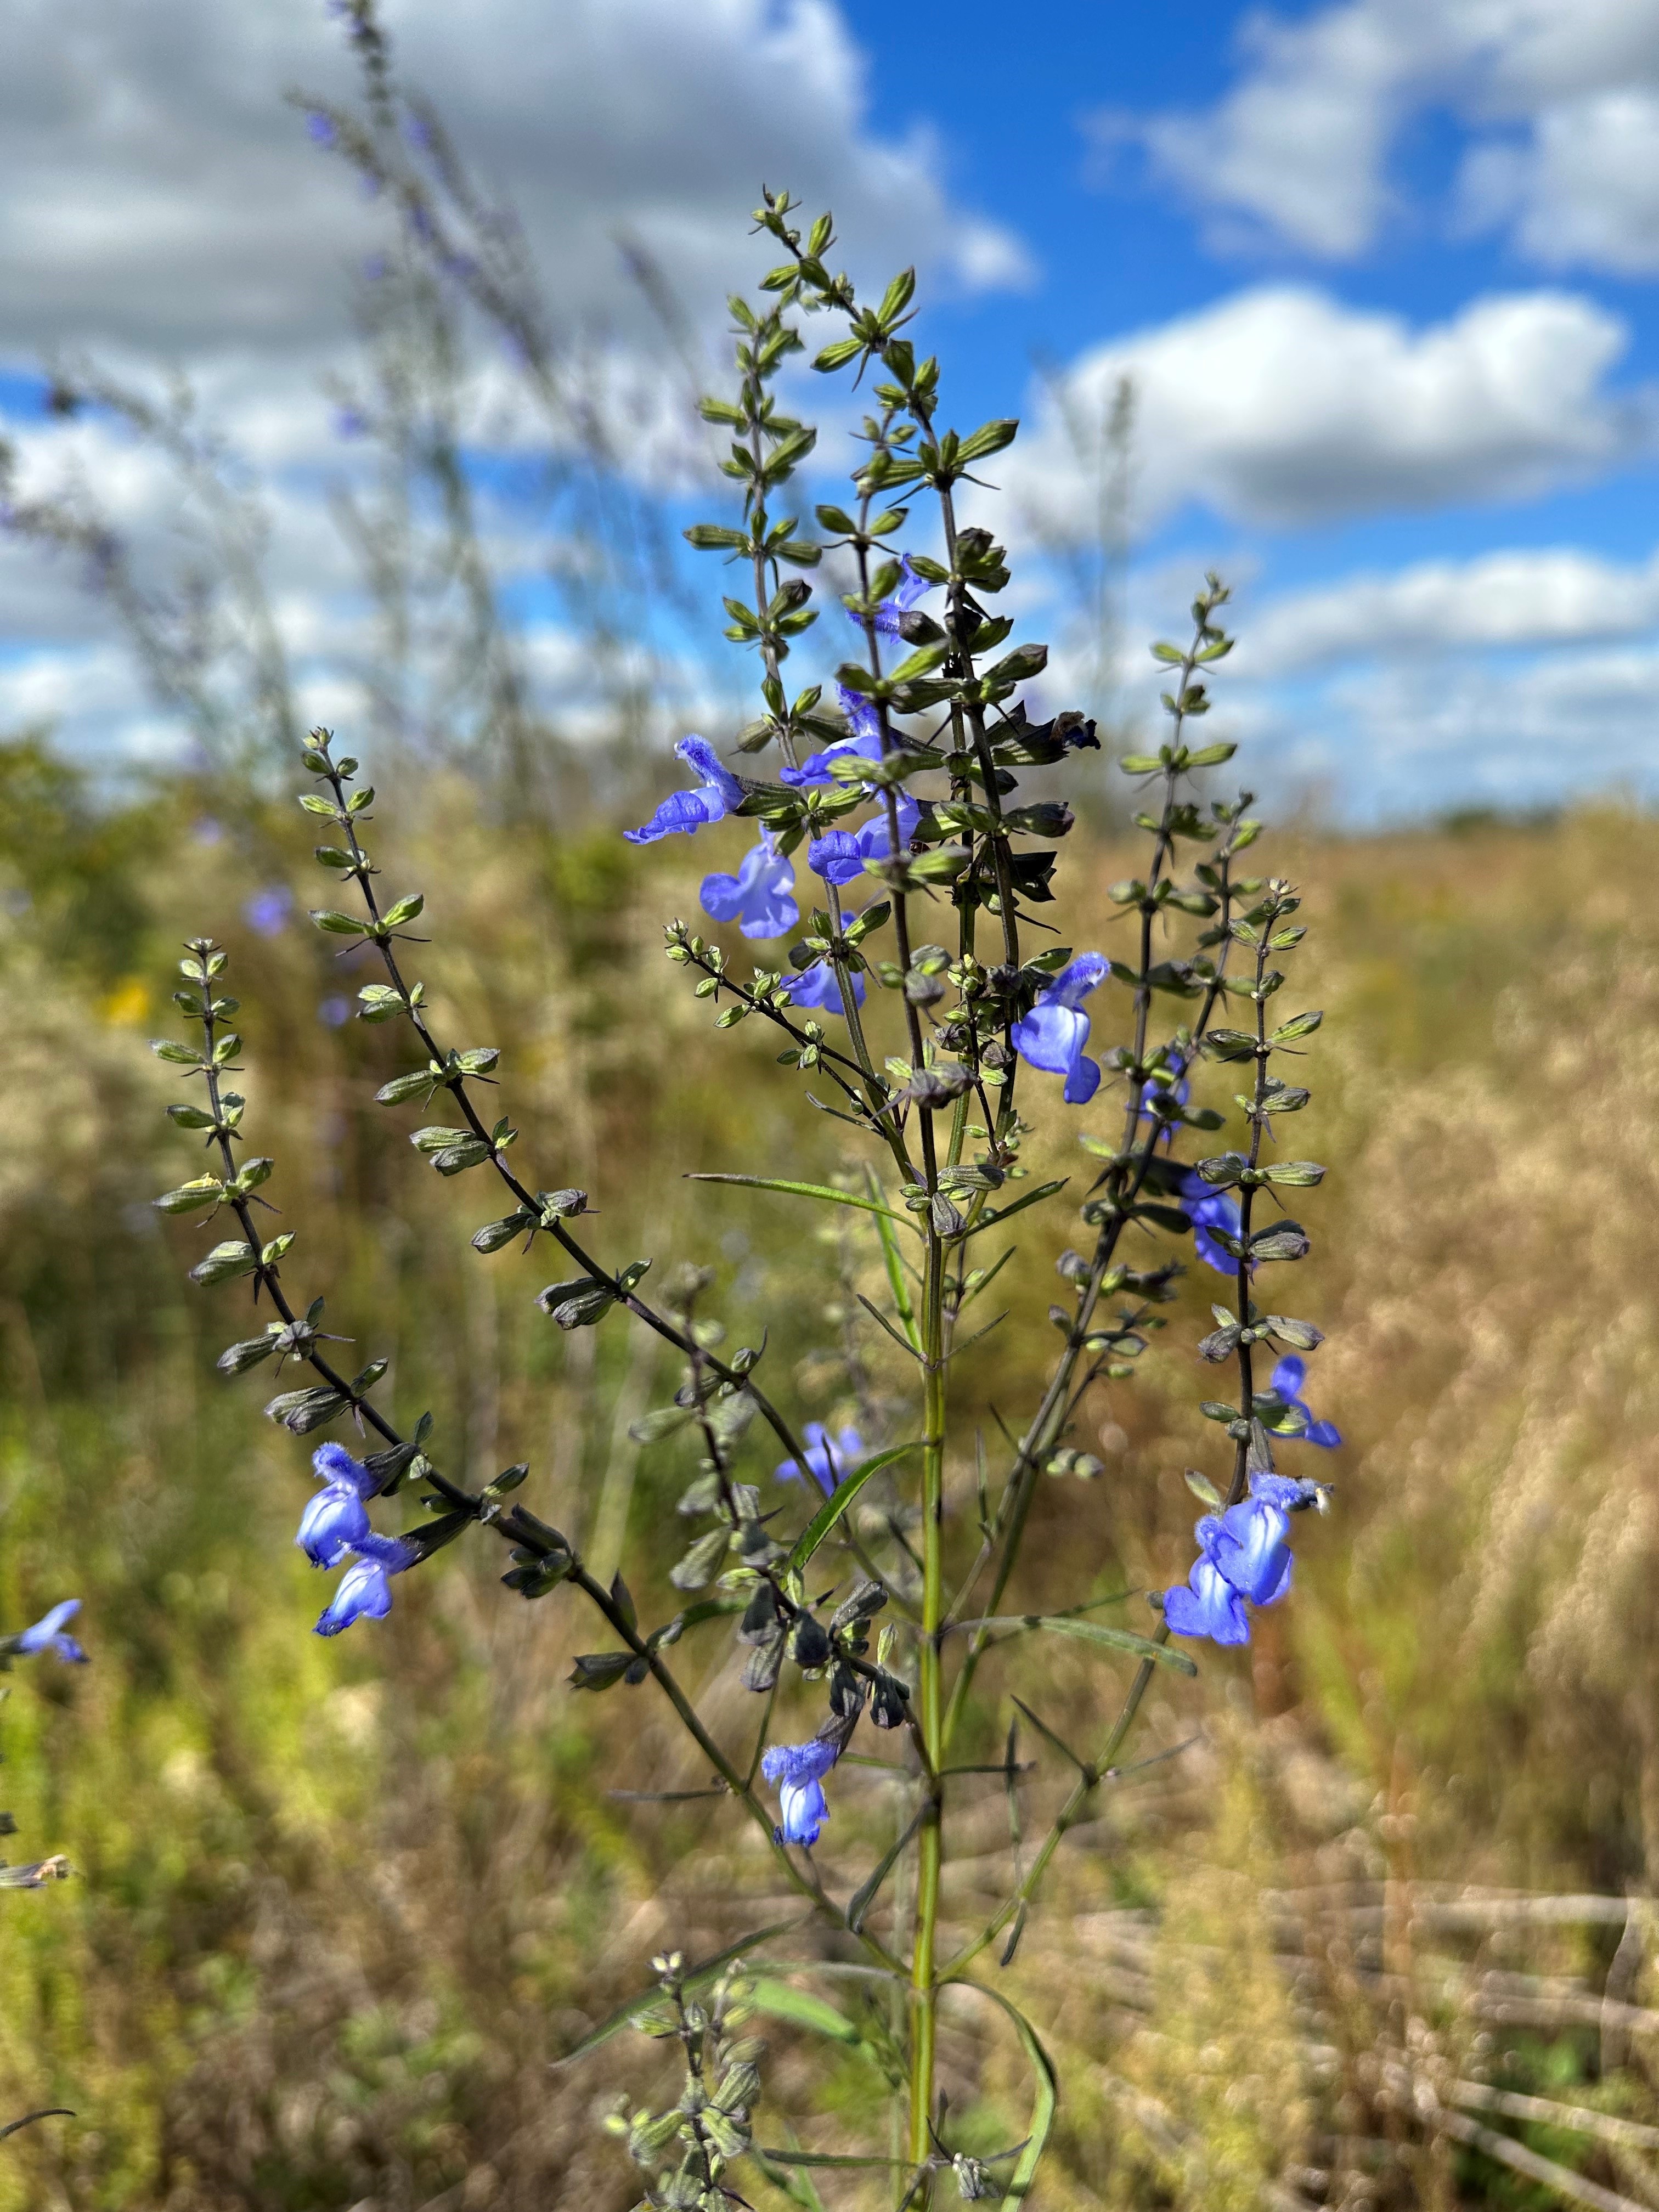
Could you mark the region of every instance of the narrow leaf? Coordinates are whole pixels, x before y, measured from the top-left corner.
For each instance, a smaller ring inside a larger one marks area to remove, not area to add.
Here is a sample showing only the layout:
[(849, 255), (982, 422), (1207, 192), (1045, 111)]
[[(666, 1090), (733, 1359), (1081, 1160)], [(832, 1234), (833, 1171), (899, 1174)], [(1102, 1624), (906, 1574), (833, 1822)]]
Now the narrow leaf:
[(903, 1832), (889, 1848), (869, 1876), (849, 1901), (845, 1917), (848, 1931), (856, 1936), (860, 1932), (866, 1915), (882, 1884), (921, 1826), (930, 1808), (925, 1802), (918, 1810)]
[(687, 1175), (684, 1179), (744, 1186), (808, 1197), (861, 1210), (914, 1230), (917, 1224), (908, 1218), (871, 1199), (825, 1186), (787, 1180), (727, 1173), (695, 1173)]
[(848, 1474), (818, 1510), (790, 1551), (787, 1566), (797, 1572), (804, 1568), (867, 1482), (883, 1468), (921, 1446), (914, 1441), (891, 1447), (872, 1456)]
[[(609, 2041), (632, 2022), (636, 2014), (660, 2001), (660, 1991), (654, 1987), (627, 2002), (561, 2058), (553, 2062), (555, 2069), (568, 2065)], [(724, 1966), (746, 1952), (799, 1925), (799, 1918), (770, 1925), (744, 1936), (712, 1957), (687, 1970), (682, 1979), (687, 1990), (697, 1988), (715, 1978)]]

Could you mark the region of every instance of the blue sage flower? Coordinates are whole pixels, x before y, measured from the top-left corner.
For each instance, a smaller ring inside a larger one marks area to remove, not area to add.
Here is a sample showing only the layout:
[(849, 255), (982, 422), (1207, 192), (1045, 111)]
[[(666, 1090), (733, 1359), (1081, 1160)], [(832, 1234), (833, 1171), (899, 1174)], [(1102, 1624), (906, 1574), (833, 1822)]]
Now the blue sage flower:
[[(845, 1009), (835, 968), (830, 962), (822, 962), (800, 973), (783, 975), (781, 981), (794, 1006), (845, 1016)], [(865, 976), (854, 969), (849, 975), (854, 1006), (862, 1006), (866, 995)]]
[(1286, 1512), (1259, 1493), (1228, 1509), (1223, 1515), (1210, 1553), (1219, 1572), (1238, 1594), (1257, 1606), (1269, 1605), (1286, 1595), (1291, 1588), (1293, 1563), (1288, 1542), (1290, 1523)]
[(783, 767), (778, 771), (781, 782), (792, 787), (831, 787), (836, 781), (831, 764), (838, 758), (856, 757), (876, 761), (883, 757), (880, 720), (874, 705), (860, 696), (838, 684), (837, 699), (853, 733), (807, 758), (799, 768)]
[[(892, 839), (884, 805), (870, 822), (856, 831), (832, 830), (809, 843), (808, 865), (828, 883), (841, 886), (864, 874), (866, 860), (881, 861), (892, 857)], [(919, 806), (908, 793), (900, 792), (896, 804), (901, 849), (908, 847), (920, 817)]]
[(1223, 1525), (1215, 1516), (1206, 1516), (1196, 1523), (1195, 1532), (1200, 1548), (1186, 1584), (1174, 1587), (1164, 1593), (1164, 1618), (1172, 1632), (1186, 1638), (1206, 1638), (1224, 1645), (1245, 1644), (1249, 1642), (1249, 1627), (1243, 1599), (1221, 1571), (1215, 1555)]
[(1324, 1449), (1333, 1449), (1342, 1443), (1340, 1432), (1329, 1420), (1316, 1419), (1305, 1401), (1299, 1395), (1306, 1373), (1305, 1361), (1295, 1355), (1288, 1355), (1279, 1360), (1271, 1374), (1270, 1387), (1289, 1410), (1300, 1413), (1306, 1424), (1295, 1440), (1304, 1441)]
[(81, 1600), (70, 1598), (52, 1607), (40, 1620), (10, 1639), (10, 1650), (18, 1656), (30, 1656), (47, 1650), (66, 1662), (87, 1664), (88, 1656), (76, 1639), (66, 1632), (64, 1625), (80, 1610)]
[(295, 1540), (314, 1565), (325, 1569), (337, 1565), (356, 1544), (371, 1533), (371, 1525), (362, 1498), (354, 1489), (331, 1481), (317, 1492), (304, 1509)]
[[(848, 1425), (832, 1441), (824, 1425), (814, 1422), (805, 1425), (805, 1466), (827, 1495), (832, 1495), (854, 1463), (863, 1456), (865, 1447), (859, 1431)], [(775, 1471), (777, 1480), (795, 1480), (802, 1479), (801, 1465), (792, 1457), (781, 1463)]]
[(356, 1556), (337, 1584), (329, 1603), (315, 1625), (315, 1633), (327, 1638), (337, 1635), (360, 1618), (384, 1619), (392, 1604), (387, 1578), (414, 1565), (421, 1554), (416, 1547), (400, 1539), (381, 1537), (370, 1533), (356, 1540), (352, 1547)]
[(1238, 1203), (1232, 1193), (1214, 1189), (1195, 1170), (1185, 1176), (1180, 1188), (1180, 1203), (1194, 1225), (1195, 1254), (1199, 1260), (1218, 1272), (1236, 1277), (1238, 1261), (1217, 1243), (1209, 1231), (1218, 1229), (1237, 1237), (1241, 1231), (1241, 1215)]
[(744, 794), (739, 780), (726, 769), (706, 740), (694, 734), (683, 738), (675, 747), (676, 756), (696, 771), (701, 780), (692, 790), (675, 792), (662, 802), (645, 826), (622, 833), (628, 842), (642, 845), (679, 832), (691, 833), (706, 824), (719, 821), (740, 803)]
[[(877, 631), (892, 636), (901, 635), (900, 617), (913, 608), (933, 586), (915, 572), (908, 552), (900, 557), (901, 580), (892, 593), (879, 602), (873, 619)], [(864, 617), (848, 607), (848, 617), (861, 629), (864, 624)]]
[(1066, 1103), (1081, 1104), (1091, 1098), (1101, 1080), (1101, 1066), (1083, 1054), (1091, 1030), (1091, 1019), (1080, 1004), (1109, 971), (1109, 963), (1102, 954), (1086, 953), (1076, 957), (1039, 994), (1030, 1012), (1013, 1027), (1010, 1036), (1017, 1051), (1032, 1067), (1066, 1076), (1063, 1096)]
[(699, 897), (704, 912), (717, 921), (738, 921), (742, 934), (750, 938), (773, 938), (793, 929), (799, 919), (799, 908), (793, 896), (794, 872), (791, 860), (777, 853), (771, 833), (763, 829), (759, 842), (745, 856), (736, 876), (713, 872), (703, 879)]
[(815, 1845), (830, 1814), (821, 1779), (832, 1769), (839, 1756), (840, 1746), (817, 1737), (803, 1745), (775, 1745), (765, 1751), (762, 1769), (767, 1781), (779, 1786), (781, 1820), (775, 1832), (780, 1841), (809, 1849)]
[(1185, 1062), (1181, 1054), (1172, 1054), (1159, 1075), (1172, 1080), (1148, 1078), (1140, 1088), (1138, 1120), (1158, 1123), (1159, 1138), (1166, 1144), (1172, 1139), (1176, 1123), (1153, 1110), (1152, 1101), (1155, 1097), (1168, 1097), (1181, 1107), (1188, 1103), (1190, 1097), (1190, 1084), (1184, 1074)]

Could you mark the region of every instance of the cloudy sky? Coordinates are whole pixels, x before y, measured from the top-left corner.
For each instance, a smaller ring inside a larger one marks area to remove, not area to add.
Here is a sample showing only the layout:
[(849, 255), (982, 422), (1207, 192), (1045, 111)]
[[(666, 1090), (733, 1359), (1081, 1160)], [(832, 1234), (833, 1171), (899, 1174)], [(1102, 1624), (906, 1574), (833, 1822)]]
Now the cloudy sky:
[[(979, 0), (388, 0), (404, 75), (435, 99), (465, 157), (516, 207), (564, 326), (595, 333), (648, 383), (665, 349), (621, 263), (619, 234), (645, 241), (712, 338), (722, 293), (759, 267), (744, 222), (761, 178), (833, 206), (857, 271), (915, 260), (958, 420), (1018, 412), (1026, 428), (999, 471), (1033, 621), (1065, 622), (1063, 595), (1045, 609), (1042, 549), (1089, 530), (1095, 495), (1062, 420), (1098, 422), (1121, 375), (1135, 381), (1129, 625), (1167, 629), (1206, 564), (1234, 579), (1241, 633), (1227, 706), (1260, 781), (1363, 823), (1479, 803), (1523, 807), (1608, 786), (1659, 791), (1659, 0), (1379, 0), (1174, 11), (1130, 0), (1048, 0), (1018, 16)], [(12, 0), (0, 106), (0, 400), (26, 491), (84, 482), (120, 525), (164, 556), (172, 511), (165, 470), (105, 421), (43, 414), (41, 364), (89, 354), (132, 376), (184, 370), (271, 498), (270, 586), (317, 711), (337, 711), (356, 618), (351, 564), (328, 515), (330, 477), (349, 471), (326, 380), (351, 369), (353, 289), (391, 219), (308, 135), (285, 89), (347, 94), (352, 74), (322, 0)], [(156, 757), (178, 743), (73, 568), (0, 539), (0, 729), (49, 721), (81, 751)], [(550, 609), (524, 597), (550, 683), (564, 666)]]

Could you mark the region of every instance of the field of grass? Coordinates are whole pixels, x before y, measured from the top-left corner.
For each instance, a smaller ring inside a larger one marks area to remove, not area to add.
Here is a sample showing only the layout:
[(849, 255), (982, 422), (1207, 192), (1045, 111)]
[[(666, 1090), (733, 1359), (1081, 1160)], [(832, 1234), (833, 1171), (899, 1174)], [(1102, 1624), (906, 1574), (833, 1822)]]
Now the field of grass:
[[(656, 2077), (653, 2046), (623, 2039), (583, 2069), (549, 2065), (623, 1997), (664, 1942), (696, 1956), (780, 1917), (770, 1865), (718, 1803), (638, 1806), (614, 1790), (694, 1789), (704, 1780), (652, 1689), (584, 1700), (563, 1685), (595, 1632), (560, 1595), (525, 1605), (480, 1539), (401, 1586), (392, 1618), (326, 1644), (311, 1635), (319, 1585), (290, 1541), (307, 1491), (304, 1446), (261, 1419), (267, 1370), (239, 1385), (213, 1372), (219, 1346), (244, 1332), (243, 1298), (183, 1280), (200, 1241), (147, 1200), (195, 1170), (146, 1048), (169, 1027), (178, 940), (200, 930), (230, 946), (242, 1003), (251, 1150), (276, 1155), (270, 1194), (300, 1238), (284, 1272), (387, 1376), (403, 1419), (430, 1408), (446, 1464), (471, 1480), (524, 1459), (523, 1497), (608, 1572), (626, 1533), (641, 1613), (672, 1611), (674, 1445), (640, 1450), (627, 1435), (677, 1377), (650, 1340), (613, 1317), (562, 1338), (532, 1304), (539, 1256), (480, 1259), (466, 1237), (495, 1208), (474, 1176), (440, 1183), (408, 1149), (407, 1117), (372, 1103), (405, 1059), (398, 1033), (319, 1018), (350, 980), (300, 923), (263, 939), (240, 908), (252, 884), (314, 900), (302, 822), (222, 794), (209, 842), (193, 802), (166, 794), (112, 821), (38, 754), (0, 762), (0, 1624), (15, 1626), (64, 1595), (83, 1599), (91, 1665), (16, 1669), (2, 1712), (11, 1856), (67, 1854), (76, 1878), (0, 1899), (0, 2112), (74, 2107), (0, 2147), (0, 2212), (529, 2212), (554, 2203), (623, 2209), (632, 2171), (599, 2124), (618, 2088)], [(1305, 887), (1301, 1002), (1324, 1007), (1298, 1149), (1334, 1168), (1303, 1216), (1316, 1239), (1298, 1307), (1328, 1328), (1313, 1370), (1345, 1437), (1333, 1510), (1300, 1542), (1293, 1598), (1196, 1680), (1150, 1699), (1137, 1750), (1189, 1749), (1102, 1793), (1099, 1818), (1069, 1841), (1007, 1984), (1047, 2027), (1066, 2085), (1042, 2202), (1060, 2207), (1547, 2203), (1551, 2190), (1435, 2120), (1466, 2085), (1654, 2120), (1651, 1942), (1615, 1907), (1528, 1919), (1501, 1893), (1653, 1894), (1659, 1881), (1659, 823), (1616, 811), (1342, 842), (1306, 833), (1271, 838), (1263, 857)], [(719, 1271), (713, 1296), (738, 1344), (766, 1324), (770, 1383), (803, 1419), (848, 1411), (851, 1297), (875, 1255), (762, 1195), (685, 1182), (699, 1171), (839, 1164), (836, 1123), (800, 1127), (798, 1079), (748, 1028), (721, 1036), (663, 958), (659, 921), (694, 908), (699, 855), (485, 819), (467, 787), (389, 780), (378, 830), (389, 889), (421, 887), (434, 939), (419, 961), (446, 1030), (501, 1048), (504, 1097), (545, 1188), (578, 1184), (611, 1258), (695, 1259)], [(1209, 1291), (1192, 1279), (1133, 1384), (1111, 1385), (1077, 1439), (1106, 1462), (1100, 1480), (1047, 1481), (1039, 1498), (1021, 1603), (1050, 1578), (1158, 1587), (1181, 1574), (1194, 1510), (1182, 1469), (1214, 1461), (1191, 1351)], [(989, 1431), (1041, 1388), (1054, 1257), (1076, 1235), (1077, 1116), (1051, 1108), (1032, 1157), (1073, 1189), (1036, 1212), (1009, 1271), (1014, 1314), (961, 1387)], [(882, 2021), (837, 2044), (779, 2022), (766, 2113), (834, 2149), (884, 2093)], [(998, 1756), (1012, 1686), (1078, 1741), (1097, 1738), (1122, 1674), (1094, 1651), (1027, 1655), (986, 1668), (981, 1753)], [(963, 2138), (988, 2148), (1023, 2131), (1016, 2054), (965, 2008), (942, 2047)], [(1472, 2113), (1632, 2202), (1652, 2197), (1651, 2148), (1534, 2117)], [(891, 1830), (880, 1772), (845, 1765), (822, 1856), (832, 1888), (852, 1887)], [(999, 1784), (966, 1823), (946, 1910), (963, 1926), (1007, 1887), (1006, 1810)], [(1068, 852), (1080, 944), (1109, 942), (1103, 890), (1124, 857), (1102, 840)], [(684, 1651), (682, 1670), (733, 1736), (748, 1723), (722, 1636)], [(866, 1393), (901, 1419), (908, 1381), (871, 1324), (854, 1346)], [(1064, 1788), (1048, 1764), (1028, 1784), (1028, 1832)], [(951, 1497), (971, 1517), (973, 1474), (957, 1465)]]

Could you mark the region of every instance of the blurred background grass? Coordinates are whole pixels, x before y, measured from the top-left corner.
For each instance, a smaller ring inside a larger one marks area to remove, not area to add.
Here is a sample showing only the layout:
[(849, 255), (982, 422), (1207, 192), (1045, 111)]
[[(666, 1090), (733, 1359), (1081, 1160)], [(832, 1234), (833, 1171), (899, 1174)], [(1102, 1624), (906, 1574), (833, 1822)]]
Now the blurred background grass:
[[(586, 1701), (562, 1686), (571, 1654), (605, 1641), (566, 1596), (520, 1604), (482, 1540), (399, 1588), (392, 1618), (327, 1644), (310, 1635), (321, 1588), (291, 1544), (307, 1457), (211, 1360), (243, 1328), (242, 1296), (186, 1285), (198, 1238), (147, 1205), (191, 1170), (145, 1038), (165, 1032), (177, 941), (204, 929), (228, 943), (244, 1012), (251, 1149), (274, 1152), (295, 1285), (392, 1371), (382, 1391), (404, 1422), (429, 1407), (445, 1464), (475, 1481), (527, 1459), (526, 1502), (610, 1565), (623, 1530), (641, 1613), (666, 1619), (684, 1443), (637, 1451), (626, 1431), (678, 1378), (620, 1318), (564, 1339), (532, 1307), (545, 1259), (478, 1258), (465, 1236), (496, 1209), (476, 1178), (431, 1177), (372, 1092), (404, 1061), (402, 1036), (319, 1016), (353, 981), (302, 921), (260, 936), (242, 915), (252, 886), (316, 896), (303, 822), (244, 793), (167, 788), (111, 812), (35, 744), (0, 754), (0, 1621), (80, 1594), (89, 1668), (38, 1661), (9, 1678), (3, 1788), (24, 1857), (66, 1851), (78, 1880), (6, 1899), (0, 1961), (0, 2112), (64, 2103), (79, 2115), (14, 2138), (0, 2164), (0, 2212), (625, 2206), (632, 2173), (596, 2121), (619, 2084), (649, 2092), (655, 2052), (624, 2040), (568, 2072), (548, 2064), (641, 1982), (659, 1943), (698, 1954), (777, 1916), (768, 1859), (721, 1806), (634, 1807), (608, 1793), (702, 1782), (649, 1687)], [(1316, 1242), (1297, 1302), (1328, 1329), (1310, 1395), (1343, 1429), (1334, 1514), (1303, 1537), (1293, 1600), (1260, 1619), (1256, 1644), (1150, 1700), (1138, 1751), (1192, 1747), (1113, 1790), (1072, 1840), (1006, 1981), (1049, 2031), (1066, 2089), (1047, 2201), (1063, 2205), (1553, 2202), (1535, 2184), (1413, 2123), (1398, 2068), (1652, 2118), (1642, 1951), (1613, 1916), (1431, 1937), (1423, 1900), (1449, 1893), (1651, 1893), (1659, 1869), (1659, 1386), (1654, 1101), (1659, 1079), (1659, 824), (1611, 810), (1524, 827), (1486, 822), (1364, 839), (1276, 834), (1263, 858), (1304, 884), (1312, 930), (1293, 995), (1328, 1012), (1308, 1066), (1316, 1099), (1295, 1147), (1335, 1169), (1303, 1211)], [(836, 1169), (839, 1144), (747, 1029), (721, 1038), (659, 953), (661, 918), (693, 909), (702, 855), (490, 817), (472, 782), (390, 776), (378, 812), (388, 889), (425, 889), (440, 1033), (502, 1048), (504, 1091), (537, 1182), (586, 1186), (607, 1255), (709, 1262), (733, 1342), (769, 1328), (772, 1386), (806, 1419), (848, 1414), (844, 1274), (873, 1264), (769, 1196), (685, 1184), (689, 1170)], [(1211, 1285), (1192, 1278), (1134, 1382), (1101, 1394), (1076, 1439), (1107, 1462), (1101, 1480), (1044, 1484), (1021, 1597), (1164, 1583), (1182, 1571), (1194, 1509), (1181, 1470), (1216, 1461), (1191, 1352)], [(1078, 1187), (1027, 1220), (1011, 1320), (958, 1379), (970, 1410), (1018, 1420), (1044, 1376), (1048, 1267), (1074, 1231)], [(879, 2022), (837, 2045), (778, 2028), (767, 2117), (826, 2148), (885, 2094)], [(999, 1756), (1011, 1685), (1080, 1743), (1103, 1732), (1124, 1676), (1069, 1645), (988, 1667), (978, 1755)], [(961, 2138), (988, 2150), (1024, 2132), (1018, 2057), (964, 2011), (943, 2051)], [(1007, 1887), (1006, 1806), (995, 1781), (965, 1814), (946, 1905), (963, 1931)], [(838, 1890), (859, 1881), (892, 1822), (878, 1770), (846, 1765), (823, 1858)], [(1638, 2152), (1523, 2124), (1515, 2137), (1641, 2197), (1653, 2179)], [(678, 1656), (723, 1733), (751, 1727), (720, 1630)], [(1082, 899), (1077, 942), (1103, 942), (1112, 841), (1080, 831), (1064, 860)], [(906, 1386), (872, 1326), (858, 1346), (898, 1427)], [(1030, 1158), (1076, 1176), (1075, 1117), (1050, 1115)], [(1026, 1785), (1028, 1833), (1063, 1785), (1048, 1761)], [(1631, 2021), (1589, 2002), (1610, 1970)], [(973, 1474), (952, 1469), (958, 1522), (971, 1522)]]

